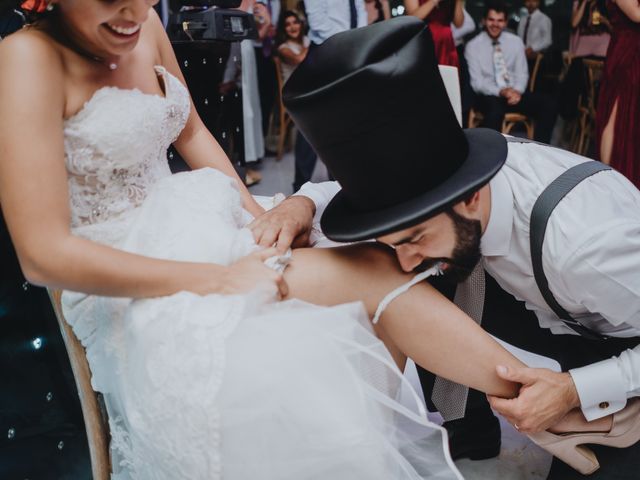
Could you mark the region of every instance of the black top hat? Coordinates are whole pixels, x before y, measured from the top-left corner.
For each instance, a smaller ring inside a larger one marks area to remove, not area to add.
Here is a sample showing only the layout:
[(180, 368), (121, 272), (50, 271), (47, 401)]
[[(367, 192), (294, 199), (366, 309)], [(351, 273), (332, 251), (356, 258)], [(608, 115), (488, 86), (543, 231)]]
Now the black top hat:
[(338, 241), (353, 241), (373, 238), (414, 225), (431, 217), (464, 198), (488, 182), (502, 166), (507, 156), (507, 141), (496, 131), (485, 129), (462, 130), (458, 124), (437, 66), (431, 34), (423, 22), (413, 17), (401, 17), (335, 35), (319, 46), (310, 49), (306, 59), (293, 73), (283, 90), (284, 102), (296, 124), (343, 189), (329, 203), (322, 217), (322, 229), (329, 238)]

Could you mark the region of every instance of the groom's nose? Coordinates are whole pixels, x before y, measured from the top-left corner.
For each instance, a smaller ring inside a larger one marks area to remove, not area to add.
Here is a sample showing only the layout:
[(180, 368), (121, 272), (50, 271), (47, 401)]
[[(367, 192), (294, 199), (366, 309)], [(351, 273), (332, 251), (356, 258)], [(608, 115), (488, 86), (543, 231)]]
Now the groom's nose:
[(411, 272), (419, 265), (424, 261), (424, 257), (419, 251), (417, 246), (409, 244), (405, 244), (396, 247), (396, 251), (397, 257), (401, 266), (402, 270), (406, 272)]

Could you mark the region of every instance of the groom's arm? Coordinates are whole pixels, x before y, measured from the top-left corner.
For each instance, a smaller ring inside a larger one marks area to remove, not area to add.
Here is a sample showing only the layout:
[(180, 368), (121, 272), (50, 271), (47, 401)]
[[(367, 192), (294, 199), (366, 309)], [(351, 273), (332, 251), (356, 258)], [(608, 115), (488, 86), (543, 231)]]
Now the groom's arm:
[(262, 246), (270, 246), (275, 244), (279, 251), (283, 252), (292, 246), (297, 247), (308, 246), (313, 225), (319, 222), (322, 214), (328, 203), (340, 189), (338, 182), (326, 182), (315, 184), (308, 182), (297, 192), (285, 200), (276, 207), (266, 212), (254, 220), (249, 226), (257, 243)]

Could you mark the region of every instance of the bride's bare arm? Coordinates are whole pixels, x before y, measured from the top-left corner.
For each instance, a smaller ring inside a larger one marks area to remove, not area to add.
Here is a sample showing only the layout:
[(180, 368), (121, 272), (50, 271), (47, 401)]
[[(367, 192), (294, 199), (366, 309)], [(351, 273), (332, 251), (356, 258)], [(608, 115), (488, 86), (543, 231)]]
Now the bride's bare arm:
[[(191, 111), (185, 127), (174, 144), (179, 153), (192, 169), (207, 167), (213, 167), (236, 179), (241, 193), (244, 207), (254, 216), (258, 216), (265, 211), (259, 206), (237, 174), (226, 154), (203, 123), (191, 101)], [(172, 48), (161, 22), (155, 11), (151, 11), (149, 19), (147, 23), (153, 28), (158, 45), (161, 64), (172, 74), (181, 80), (186, 87), (186, 83)], [(211, 85), (212, 90), (216, 85)]]
[[(427, 283), (423, 282), (414, 286), (391, 302), (382, 315), (376, 331), (399, 364), (401, 354), (409, 357), (431, 372), (490, 394), (502, 397), (513, 397), (517, 395), (518, 385), (499, 378), (496, 372), (496, 365), (519, 367), (524, 365), (501, 346), (477, 324)], [(394, 255), (387, 247), (371, 243), (338, 248), (294, 250), (293, 261), (285, 272), (291, 296), (318, 304), (331, 305), (362, 300), (371, 318), (374, 314), (380, 301), (391, 291), (411, 279), (413, 275), (402, 272)]]
[(127, 253), (73, 236), (70, 231), (70, 216), (67, 177), (64, 161), (63, 114), (65, 108), (63, 66), (60, 55), (44, 36), (33, 32), (20, 32), (7, 38), (0, 45), (0, 100), (0, 204), (24, 274), (31, 283), (111, 296), (145, 297), (165, 295), (186, 289), (197, 293), (245, 291), (261, 281), (282, 283), (278, 275), (262, 265), (261, 256), (271, 253), (259, 254), (231, 267), (159, 260)]

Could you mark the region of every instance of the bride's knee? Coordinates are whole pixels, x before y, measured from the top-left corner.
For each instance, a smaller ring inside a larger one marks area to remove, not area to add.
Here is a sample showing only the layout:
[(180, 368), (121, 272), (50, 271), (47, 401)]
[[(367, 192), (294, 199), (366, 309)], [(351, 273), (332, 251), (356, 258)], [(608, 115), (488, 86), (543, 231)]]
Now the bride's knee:
[(345, 253), (352, 261), (360, 263), (370, 269), (383, 269), (387, 271), (400, 271), (400, 266), (397, 260), (394, 250), (390, 246), (375, 242), (363, 242), (345, 247)]

